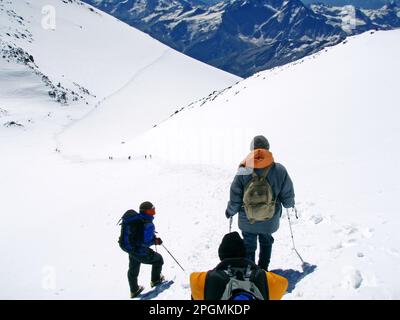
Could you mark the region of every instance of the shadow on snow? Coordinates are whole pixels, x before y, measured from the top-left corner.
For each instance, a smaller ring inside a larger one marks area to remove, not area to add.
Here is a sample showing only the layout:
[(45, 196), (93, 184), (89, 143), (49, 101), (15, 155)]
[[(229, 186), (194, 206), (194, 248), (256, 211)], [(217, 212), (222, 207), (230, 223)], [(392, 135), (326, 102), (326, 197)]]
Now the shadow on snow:
[(271, 272), (275, 273), (288, 279), (289, 284), (288, 285), (287, 293), (291, 293), (295, 288), (298, 282), (299, 282), (305, 277), (310, 274), (314, 272), (317, 267), (318, 266), (310, 264), (306, 262), (302, 264), (302, 272), (301, 272), (297, 270), (289, 269), (285, 270), (281, 269), (271, 270)]
[(156, 298), (159, 294), (168, 289), (169, 289), (174, 282), (173, 280), (169, 280), (171, 281), (166, 281), (155, 287), (149, 291), (140, 295), (138, 298), (140, 299), (138, 300), (150, 300)]

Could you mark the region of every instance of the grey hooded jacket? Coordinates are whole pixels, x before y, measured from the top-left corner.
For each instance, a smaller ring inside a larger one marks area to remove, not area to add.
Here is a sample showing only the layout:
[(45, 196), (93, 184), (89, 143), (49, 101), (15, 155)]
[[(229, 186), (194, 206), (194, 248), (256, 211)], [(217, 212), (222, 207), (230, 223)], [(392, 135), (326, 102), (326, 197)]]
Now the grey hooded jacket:
[[(271, 234), (277, 231), (279, 227), (279, 221), (282, 214), (282, 206), (286, 208), (294, 207), (295, 203), (295, 197), (293, 184), (284, 166), (278, 163), (274, 163), (266, 178), (271, 186), (276, 202), (276, 207), (274, 217), (267, 221), (257, 222), (251, 225), (248, 220), (243, 205), (243, 196), (246, 185), (251, 181), (253, 169), (250, 168), (240, 167), (232, 183), (230, 191), (230, 200), (226, 212), (227, 217), (233, 216), (239, 212), (239, 228), (245, 232), (260, 234)], [(255, 169), (256, 173), (259, 174), (262, 169)]]

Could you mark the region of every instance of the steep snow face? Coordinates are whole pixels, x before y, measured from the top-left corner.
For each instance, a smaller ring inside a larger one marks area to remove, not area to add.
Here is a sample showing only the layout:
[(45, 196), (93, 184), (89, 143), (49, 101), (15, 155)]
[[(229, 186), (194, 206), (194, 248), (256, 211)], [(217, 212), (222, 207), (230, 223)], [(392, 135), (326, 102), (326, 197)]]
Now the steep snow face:
[(83, 119), (68, 128), (58, 136), (59, 143), (63, 145), (65, 151), (72, 154), (90, 158), (104, 158), (111, 154), (117, 145), (123, 144), (134, 136), (144, 133), (160, 121), (165, 119), (174, 111), (183, 107), (195, 97), (200, 98), (202, 94), (208, 93), (238, 81), (241, 79), (177, 53), (167, 48), (163, 53), (151, 63), (133, 75), (127, 84), (106, 99), (94, 110)]
[(109, 95), (126, 83), (135, 71), (142, 68), (157, 58), (160, 53), (164, 51), (165, 47), (148, 36), (118, 21), (114, 18), (89, 7), (79, 1), (41, 0), (37, 1), (2, 1), (0, 34), (2, 42), (9, 45), (21, 48), (32, 56), (40, 71), (49, 76), (54, 82), (69, 83), (76, 82), (87, 88), (100, 99)]
[(251, 137), (256, 134), (263, 134), (269, 139), (275, 159), (286, 166), (294, 181), (298, 204), (308, 224), (297, 225), (297, 238), (303, 254), (319, 268), (291, 297), (322, 298), (399, 298), (400, 281), (395, 276), (399, 263), (399, 204), (394, 200), (400, 191), (399, 146), (398, 139), (400, 135), (398, 99), (398, 76), (400, 72), (400, 31), (379, 31), (350, 38), (341, 44), (292, 64), (257, 74), (225, 91), (211, 96), (195, 103), (148, 133), (142, 148), (147, 152), (164, 157), (174, 163), (223, 166), (231, 169), (233, 175), (238, 162), (247, 154)]
[[(192, 141), (181, 136), (181, 132), (202, 132), (204, 127), (211, 137), (213, 132), (227, 129), (238, 131), (252, 128), (252, 132), (263, 131), (273, 139), (291, 138), (294, 129), (309, 135), (298, 134), (294, 138), (312, 142), (316, 129), (321, 128), (325, 139), (315, 139), (316, 146), (321, 147), (333, 156), (337, 151), (336, 147), (353, 154), (356, 147), (363, 154), (367, 150), (366, 145), (371, 144), (371, 148), (378, 148), (382, 144), (372, 143), (367, 139), (362, 139), (363, 135), (360, 130), (353, 131), (352, 123), (362, 119), (367, 121), (356, 126), (377, 127), (380, 117), (393, 119), (393, 112), (396, 112), (396, 72), (399, 62), (396, 56), (399, 48), (398, 39), (400, 32), (372, 32), (352, 37), (336, 46), (288, 65), (259, 73), (233, 86), (192, 103), (147, 134), (162, 139), (160, 145), (179, 139), (183, 144), (176, 144), (176, 150), (196, 149), (201, 152)], [(300, 152), (307, 144), (290, 143), (292, 151)], [(190, 152), (191, 157), (186, 157), (189, 163), (196, 162), (201, 158)], [(154, 146), (154, 152), (165, 156), (162, 150)], [(391, 130), (389, 124), (396, 120), (389, 120), (388, 127), (380, 130)], [(379, 140), (379, 136), (372, 135), (372, 139)], [(359, 137), (362, 141), (361, 145), (356, 145)], [(378, 79), (384, 79), (386, 83), (379, 83)], [(367, 115), (380, 114), (378, 118)], [(387, 108), (388, 112), (383, 112), (380, 108)], [(387, 72), (391, 67), (394, 72)]]
[[(10, 98), (20, 99), (21, 83), (30, 82), (35, 78), (36, 86), (25, 86), (25, 95), (35, 99), (39, 90), (45, 103), (50, 103), (55, 100), (64, 105), (95, 106), (102, 112), (94, 112), (81, 126), (95, 130), (79, 132), (84, 136), (65, 135), (65, 146), (69, 140), (72, 151), (75, 140), (87, 141), (85, 148), (90, 149), (93, 143), (102, 140), (102, 145), (107, 145), (107, 139), (101, 135), (107, 130), (121, 132), (137, 133), (151, 128), (153, 124), (163, 120), (179, 106), (186, 105), (191, 101), (218, 89), (223, 88), (241, 79), (190, 58), (171, 49), (145, 34), (90, 6), (79, 1), (41, 0), (37, 1), (0, 1), (0, 41), (2, 81), (9, 79), (20, 79), (7, 83), (7, 90), (0, 91), (0, 106), (6, 98), (5, 107), (10, 107)], [(121, 114), (121, 119), (98, 128), (85, 124), (90, 118), (98, 116), (108, 118), (115, 113)], [(79, 117), (90, 109), (81, 107), (81, 114), (76, 113), (74, 118)]]

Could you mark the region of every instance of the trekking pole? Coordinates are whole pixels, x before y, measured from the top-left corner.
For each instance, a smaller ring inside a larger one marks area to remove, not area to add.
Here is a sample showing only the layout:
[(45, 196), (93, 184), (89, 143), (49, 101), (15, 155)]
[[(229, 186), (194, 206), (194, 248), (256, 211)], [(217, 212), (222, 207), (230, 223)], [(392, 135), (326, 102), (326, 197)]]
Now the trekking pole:
[(229, 233), (231, 233), (233, 220), (233, 219), (232, 215), (230, 218), (229, 225)]
[(298, 214), (297, 209), (294, 205), (293, 209), (294, 209), (296, 219), (298, 219)]
[(174, 260), (183, 271), (185, 272), (184, 268), (183, 268), (175, 258), (170, 252), (164, 245), (165, 244), (161, 244), (162, 246)]
[[(287, 213), (289, 224), (291, 236), (292, 239), (293, 249), (296, 253), (304, 265), (305, 263), (304, 261), (298, 252), (295, 246), (294, 238), (291, 224), (289, 209), (285, 209), (287, 210)], [(296, 217), (297, 219), (297, 211), (295, 208)]]

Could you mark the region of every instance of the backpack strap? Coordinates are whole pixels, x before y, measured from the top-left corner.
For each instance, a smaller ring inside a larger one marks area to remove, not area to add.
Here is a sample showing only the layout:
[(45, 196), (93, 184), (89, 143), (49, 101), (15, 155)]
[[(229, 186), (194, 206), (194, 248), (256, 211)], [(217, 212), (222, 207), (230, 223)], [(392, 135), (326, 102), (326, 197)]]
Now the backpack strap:
[(229, 265), (223, 270), (222, 270), (228, 277), (232, 277), (237, 278), (241, 280), (249, 280), (251, 276), (252, 272), (251, 268), (250, 266), (244, 267), (240, 267), (234, 268), (233, 269), (231, 265)]
[(229, 277), (229, 278), (224, 291), (221, 297), (221, 300), (237, 300), (235, 299), (244, 300), (264, 300), (264, 297), (254, 281), (257, 270), (250, 265), (235, 268), (230, 265), (228, 265), (226, 269), (222, 271)]
[(234, 276), (233, 271), (232, 273), (231, 265), (228, 265), (226, 269), (222, 271), (225, 272), (229, 277)]
[(253, 271), (250, 265), (248, 265), (246, 269), (245, 276), (244, 274), (245, 279), (252, 279), (252, 275), (254, 270)]

